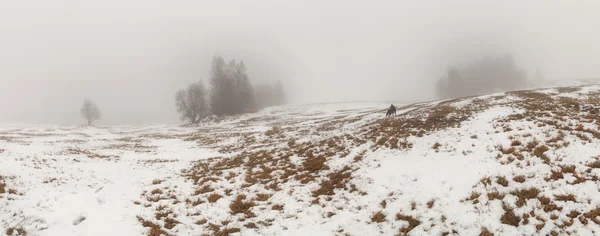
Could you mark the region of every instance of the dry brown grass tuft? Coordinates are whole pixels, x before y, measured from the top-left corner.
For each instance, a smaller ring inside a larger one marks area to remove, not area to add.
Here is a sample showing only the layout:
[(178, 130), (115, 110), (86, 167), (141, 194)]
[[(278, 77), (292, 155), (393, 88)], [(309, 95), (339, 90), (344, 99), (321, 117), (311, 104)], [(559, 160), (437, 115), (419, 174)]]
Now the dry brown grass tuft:
[(433, 208), (433, 207), (435, 203), (435, 199), (433, 199), (429, 201), (428, 200), (427, 205), (429, 209)]
[(502, 186), (505, 187), (509, 186), (508, 185), (508, 182), (504, 176), (498, 176), (497, 179), (496, 183), (497, 183)]
[(386, 215), (380, 211), (377, 211), (379, 212), (375, 212), (371, 217), (371, 220), (372, 222), (381, 223), (386, 221)]
[(261, 193), (262, 194), (257, 194), (256, 196), (256, 200), (259, 201), (266, 201), (273, 195), (269, 194), (265, 194)]
[(582, 214), (576, 210), (574, 210), (572, 211), (568, 214), (566, 215), (571, 218), (576, 218), (580, 216)]
[(412, 230), (421, 224), (421, 222), (413, 217), (401, 214), (402, 213), (397, 213), (396, 216), (396, 220), (398, 221), (403, 220), (401, 221), (406, 221), (410, 224), (407, 226), (403, 226), (399, 231), (405, 235), (406, 235)]
[(493, 200), (500, 200), (504, 199), (505, 195), (500, 193), (496, 191), (492, 192), (490, 192), (487, 194), (488, 198), (490, 201)]
[(543, 207), (543, 210), (548, 213), (556, 210), (559, 211), (563, 210), (562, 209), (562, 207), (558, 207), (557, 205), (552, 202), (550, 198), (543, 196), (539, 197), (538, 198)]
[(494, 234), (490, 232), (487, 228), (482, 228), (480, 233), (479, 236), (494, 236)]
[(539, 146), (535, 148), (533, 154), (538, 157), (543, 157), (544, 153), (550, 149), (547, 146), (543, 145), (541, 146)]
[(525, 205), (527, 200), (537, 198), (540, 192), (540, 190), (534, 187), (531, 188), (518, 190), (512, 192), (510, 193), (514, 195), (518, 198), (517, 203), (516, 203), (518, 207), (521, 207)]
[(207, 202), (213, 203), (217, 201), (222, 198), (222, 196), (216, 193), (212, 193), (212, 194), (208, 196), (207, 200), (209, 201)]
[(314, 157), (312, 158), (308, 158), (303, 161), (302, 165), (304, 169), (310, 172), (317, 172), (321, 170), (326, 170), (330, 168), (325, 164), (326, 160), (326, 158), (324, 157)]
[(575, 174), (576, 172), (576, 166), (574, 165), (570, 165), (568, 166), (561, 166), (561, 171), (564, 173), (570, 173)]
[(153, 194), (159, 194), (157, 195), (163, 194), (163, 191), (161, 189), (157, 188), (153, 190), (152, 189), (151, 194), (155, 195)]
[(273, 210), (279, 211), (283, 211), (284, 208), (283, 205), (277, 204), (274, 205), (270, 208)]
[(515, 152), (515, 148), (514, 147), (510, 147), (506, 149), (503, 148), (501, 149), (502, 153), (506, 155), (506, 154), (510, 154), (514, 152)]
[(342, 169), (328, 174), (326, 178), (321, 182), (319, 189), (313, 191), (313, 197), (317, 197), (323, 195), (334, 195), (336, 189), (342, 189), (347, 188), (346, 186), (352, 177), (351, 173), (352, 169), (348, 166), (347, 166)]
[(588, 167), (593, 168), (600, 168), (600, 160), (598, 160), (593, 162), (592, 162), (588, 164)]
[[(42, 183), (46, 184), (54, 182), (58, 180), (59, 179), (52, 177), (54, 178), (49, 178), (44, 180)], [(0, 184), (1, 186), (1, 182)]]
[(589, 211), (589, 212), (583, 214), (583, 216), (589, 219), (598, 225), (600, 225), (600, 219), (599, 221), (600, 213), (600, 207), (598, 207), (594, 209)]
[(244, 227), (251, 229), (253, 229), (258, 228), (256, 224), (253, 222), (252, 222), (245, 224)]
[(576, 202), (576, 198), (573, 194), (570, 194), (566, 195), (555, 195), (556, 202), (557, 201), (569, 201)]
[(519, 216), (515, 215), (513, 210), (511, 209), (510, 209), (506, 211), (505, 212), (500, 219), (502, 224), (510, 225), (516, 227), (518, 227), (521, 220), (521, 219)]
[(197, 221), (194, 223), (198, 225), (203, 225), (207, 223), (207, 220), (206, 219), (202, 219)]
[(160, 184), (165, 181), (163, 180), (156, 179), (151, 182), (153, 183), (151, 184), (156, 185)]
[(150, 221), (146, 220), (139, 216), (137, 216), (138, 221), (144, 226), (142, 227), (149, 227), (150, 229), (147, 234), (147, 236), (170, 236), (172, 235), (162, 229), (161, 226), (158, 225)]
[(548, 179), (556, 180), (564, 178), (564, 174), (562, 172), (558, 171), (551, 171), (552, 174), (551, 175), (546, 181), (550, 180)]
[(172, 229), (178, 224), (180, 224), (180, 222), (172, 218), (168, 217), (164, 220), (164, 227), (168, 229)]
[(524, 183), (526, 181), (526, 177), (523, 175), (520, 175), (513, 177), (513, 181), (520, 183)]
[(198, 189), (195, 191), (195, 195), (198, 195), (210, 192), (213, 192), (214, 191), (214, 187), (213, 189), (210, 185), (205, 185), (203, 186), (201, 187), (203, 188)]
[(242, 213), (246, 215), (247, 217), (249, 216), (253, 216), (253, 214), (250, 209), (256, 205), (254, 202), (250, 201), (243, 201), (247, 198), (246, 197), (245, 195), (238, 195), (235, 200), (231, 202), (230, 207), (232, 214), (237, 214)]
[(6, 229), (6, 235), (9, 236), (14, 235), (16, 232), (16, 235), (23, 236), (27, 236), (27, 232), (21, 227), (20, 226), (18, 227), (11, 227)]
[(0, 176), (0, 194), (6, 193), (6, 185), (2, 176)]
[(280, 135), (283, 134), (283, 129), (280, 128), (282, 127), (277, 126), (273, 126), (271, 129), (265, 132), (265, 135), (270, 136)]

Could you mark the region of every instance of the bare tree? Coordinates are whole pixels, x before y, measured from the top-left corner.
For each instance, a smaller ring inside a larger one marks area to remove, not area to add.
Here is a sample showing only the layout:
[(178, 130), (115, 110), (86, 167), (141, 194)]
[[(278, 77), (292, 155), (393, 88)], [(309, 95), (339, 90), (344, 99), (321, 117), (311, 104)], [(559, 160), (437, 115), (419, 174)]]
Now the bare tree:
[(92, 125), (93, 121), (100, 119), (101, 115), (100, 111), (98, 107), (93, 101), (89, 100), (85, 100), (83, 105), (80, 111), (83, 116), (87, 121), (88, 125)]
[(180, 115), (181, 120), (185, 121), (186, 120), (193, 124), (197, 124), (201, 119), (205, 117), (209, 114), (209, 110), (207, 100), (207, 95), (206, 90), (203, 83), (199, 81), (200, 82), (189, 84), (187, 90), (182, 89), (177, 92), (175, 96), (177, 110)]

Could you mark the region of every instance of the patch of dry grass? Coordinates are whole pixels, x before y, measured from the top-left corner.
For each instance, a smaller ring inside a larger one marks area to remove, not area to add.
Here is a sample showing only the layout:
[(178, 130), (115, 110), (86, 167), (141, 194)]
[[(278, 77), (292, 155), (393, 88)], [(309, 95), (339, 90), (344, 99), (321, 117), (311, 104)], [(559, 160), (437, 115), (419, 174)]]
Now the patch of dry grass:
[(212, 194), (208, 196), (207, 200), (209, 201), (207, 202), (213, 203), (217, 201), (222, 198), (222, 196), (216, 193), (212, 193)]
[(150, 221), (146, 220), (139, 216), (137, 216), (138, 221), (141, 223), (143, 227), (150, 228), (146, 235), (149, 236), (172, 236), (172, 235), (162, 229), (162, 227)]
[(505, 210), (505, 212), (502, 216), (500, 220), (502, 224), (510, 225), (516, 227), (518, 227), (520, 222), (521, 222), (521, 217), (517, 216), (512, 209), (507, 209), (509, 210)]
[(503, 176), (498, 176), (497, 179), (496, 183), (497, 183), (502, 186), (504, 187), (508, 187), (508, 183), (509, 184), (505, 177)]
[(6, 193), (6, 184), (4, 180), (4, 177), (2, 176), (0, 176), (0, 194)]
[(252, 201), (245, 201), (246, 197), (245, 195), (238, 195), (235, 200), (231, 202), (229, 206), (232, 214), (237, 214), (242, 213), (249, 217), (255, 215), (251, 212), (251, 208), (255, 206), (256, 204)]
[(15, 235), (23, 236), (27, 236), (28, 234), (22, 227), (18, 226), (19, 227), (13, 227), (7, 228), (5, 232), (7, 236), (11, 236), (17, 234)]
[(524, 206), (529, 199), (536, 199), (541, 191), (537, 188), (533, 187), (530, 188), (517, 190), (510, 193), (514, 195), (518, 198), (518, 199), (516, 203), (518, 207), (520, 207)]
[(379, 212), (375, 212), (371, 217), (371, 220), (372, 222), (381, 223), (386, 221), (386, 215), (380, 211), (377, 211)]
[(427, 202), (427, 205), (429, 209), (432, 209), (435, 203), (435, 199), (431, 199), (431, 200)]
[(399, 231), (405, 235), (406, 235), (412, 230), (421, 224), (421, 222), (415, 218), (411, 216), (405, 215), (401, 213), (397, 213), (396, 216), (396, 220), (399, 221), (407, 221), (409, 225), (407, 226), (403, 226)]
[(567, 201), (576, 202), (576, 197), (572, 194), (569, 194), (565, 195), (555, 195), (555, 200), (558, 201)]
[(520, 183), (524, 183), (526, 181), (526, 177), (523, 175), (520, 175), (513, 177), (513, 181)]

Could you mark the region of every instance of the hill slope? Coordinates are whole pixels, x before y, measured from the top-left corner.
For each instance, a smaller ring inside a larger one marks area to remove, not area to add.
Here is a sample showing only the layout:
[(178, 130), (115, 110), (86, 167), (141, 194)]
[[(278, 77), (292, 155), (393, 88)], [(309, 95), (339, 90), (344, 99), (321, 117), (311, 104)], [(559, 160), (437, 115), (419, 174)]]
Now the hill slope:
[(338, 104), (278, 107), (198, 128), (172, 126), (91, 128), (63, 127), (1, 127), (0, 136), (0, 231), (12, 233), (25, 230), (31, 235), (158, 235), (162, 233), (170, 235), (370, 235), (479, 235), (483, 232), (505, 235), (564, 234), (592, 235), (600, 230), (600, 194), (598, 183), (600, 172), (600, 134), (598, 119), (600, 104), (600, 85), (583, 86), (503, 93), (483, 96), (401, 106), (396, 117), (384, 118), (386, 104)]

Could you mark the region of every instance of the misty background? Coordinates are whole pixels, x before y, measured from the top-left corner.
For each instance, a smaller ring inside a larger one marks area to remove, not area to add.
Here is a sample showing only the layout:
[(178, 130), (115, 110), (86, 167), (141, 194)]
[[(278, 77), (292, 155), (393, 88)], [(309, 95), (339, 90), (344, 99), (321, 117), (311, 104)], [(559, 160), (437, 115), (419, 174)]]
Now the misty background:
[(511, 53), (517, 63), (531, 78), (539, 70), (546, 79), (569, 79), (599, 77), (600, 33), (600, 2), (596, 1), (374, 1), (187, 1), (130, 0), (77, 1), (73, 0), (37, 1), (0, 1), (0, 123), (85, 124), (79, 110), (85, 99), (92, 99), (100, 108), (103, 114), (99, 124), (172, 123), (179, 122), (174, 99), (175, 91), (201, 79), (207, 85), (212, 56), (243, 60), (253, 84), (282, 79), (289, 104), (352, 101), (414, 101), (435, 99), (435, 83), (450, 66), (473, 62), (486, 54)]

